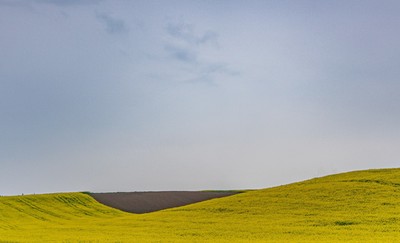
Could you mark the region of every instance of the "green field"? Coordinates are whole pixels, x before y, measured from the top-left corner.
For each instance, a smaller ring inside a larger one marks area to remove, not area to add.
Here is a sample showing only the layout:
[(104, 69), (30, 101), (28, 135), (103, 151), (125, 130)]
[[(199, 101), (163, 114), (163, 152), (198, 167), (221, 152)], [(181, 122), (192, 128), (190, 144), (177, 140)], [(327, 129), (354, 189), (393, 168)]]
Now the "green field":
[(121, 212), (98, 203), (88, 195), (81, 193), (71, 193), (17, 196), (0, 196), (0, 242), (150, 242), (175, 242), (179, 241), (204, 242), (258, 241), (279, 242), (332, 242), (336, 241), (373, 242), (400, 242), (400, 169), (381, 169), (377, 170), (358, 171), (328, 176), (272, 188), (248, 191), (224, 198), (215, 199), (182, 207), (138, 215)]

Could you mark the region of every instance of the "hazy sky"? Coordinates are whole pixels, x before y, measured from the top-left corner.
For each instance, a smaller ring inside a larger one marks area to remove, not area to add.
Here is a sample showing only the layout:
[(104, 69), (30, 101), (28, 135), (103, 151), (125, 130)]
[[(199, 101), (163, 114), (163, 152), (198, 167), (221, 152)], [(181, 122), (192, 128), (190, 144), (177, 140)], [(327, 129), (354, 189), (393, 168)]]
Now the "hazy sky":
[(125, 191), (263, 188), (342, 171), (400, 166), (400, 1), (281, 1), (156, 1), (0, 0), (0, 195), (68, 191)]

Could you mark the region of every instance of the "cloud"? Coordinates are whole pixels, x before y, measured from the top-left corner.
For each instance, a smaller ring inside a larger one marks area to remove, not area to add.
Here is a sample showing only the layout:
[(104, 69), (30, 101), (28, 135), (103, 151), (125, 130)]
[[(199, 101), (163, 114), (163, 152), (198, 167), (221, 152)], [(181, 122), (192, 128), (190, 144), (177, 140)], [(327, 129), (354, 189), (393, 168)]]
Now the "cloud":
[(217, 43), (217, 40), (218, 36), (216, 32), (209, 30), (208, 30), (201, 34), (196, 34), (192, 25), (181, 22), (179, 23), (169, 23), (166, 28), (167, 32), (170, 36), (183, 41), (189, 44), (193, 44), (197, 45), (209, 43)]
[(96, 14), (96, 18), (102, 22), (105, 26), (105, 30), (110, 34), (116, 34), (125, 33), (129, 30), (128, 29), (124, 21), (120, 19), (115, 18), (104, 13), (100, 13), (102, 14)]
[(240, 74), (238, 71), (231, 70), (227, 65), (228, 64), (218, 63), (207, 63), (202, 65), (198, 68), (196, 77), (192, 79), (190, 79), (185, 82), (190, 83), (200, 83), (198, 82), (206, 83), (212, 86), (217, 86), (216, 79), (222, 75), (223, 76), (227, 76), (231, 77), (236, 76)]
[(197, 62), (197, 55), (191, 50), (187, 48), (181, 48), (176, 46), (170, 45), (167, 44), (164, 48), (168, 53), (170, 56), (179, 61), (187, 63), (193, 63), (193, 64)]
[(164, 49), (169, 57), (186, 66), (182, 71), (184, 76), (188, 77), (185, 82), (190, 83), (196, 83), (201, 82), (215, 86), (217, 77), (226, 76), (236, 76), (239, 72), (231, 70), (225, 62), (217, 58), (214, 58), (219, 50), (218, 35), (215, 31), (209, 30), (201, 31), (197, 31), (193, 25), (180, 21), (167, 23), (165, 30), (167, 37)]

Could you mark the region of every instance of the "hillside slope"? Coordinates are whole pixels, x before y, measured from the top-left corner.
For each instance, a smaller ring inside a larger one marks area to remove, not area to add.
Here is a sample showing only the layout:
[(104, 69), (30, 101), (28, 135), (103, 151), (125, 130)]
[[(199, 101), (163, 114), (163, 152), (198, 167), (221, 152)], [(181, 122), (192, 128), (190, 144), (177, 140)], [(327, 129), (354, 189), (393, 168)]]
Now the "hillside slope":
[(381, 169), (343, 173), (267, 189), (250, 191), (223, 198), (215, 199), (181, 207), (140, 215), (126, 213), (102, 205), (86, 194), (76, 193), (6, 197), (0, 197), (0, 241), (33, 242), (75, 242), (80, 241), (107, 242), (158, 241), (231, 241), (322, 242), (344, 241), (365, 242), (396, 242), (400, 240), (400, 169)]

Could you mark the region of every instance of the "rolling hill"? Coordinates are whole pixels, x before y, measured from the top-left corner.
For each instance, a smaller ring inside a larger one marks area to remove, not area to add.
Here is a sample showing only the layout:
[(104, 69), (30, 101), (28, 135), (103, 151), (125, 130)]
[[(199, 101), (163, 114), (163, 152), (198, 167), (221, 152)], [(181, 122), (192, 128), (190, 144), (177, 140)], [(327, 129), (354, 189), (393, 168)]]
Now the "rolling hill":
[(0, 242), (151, 242), (160, 241), (164, 242), (195, 241), (224, 242), (233, 241), (254, 242), (258, 241), (279, 242), (344, 242), (396, 242), (400, 240), (400, 169), (378, 169), (337, 174), (272, 188), (248, 191), (230, 196), (145, 214), (137, 214), (127, 213), (101, 204), (85, 193), (67, 193), (0, 197)]

